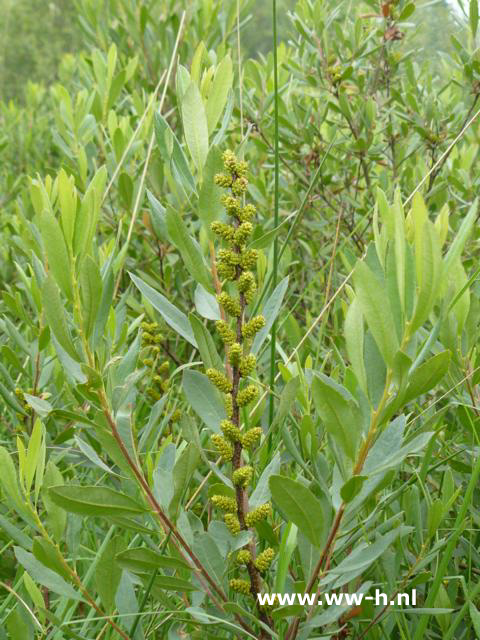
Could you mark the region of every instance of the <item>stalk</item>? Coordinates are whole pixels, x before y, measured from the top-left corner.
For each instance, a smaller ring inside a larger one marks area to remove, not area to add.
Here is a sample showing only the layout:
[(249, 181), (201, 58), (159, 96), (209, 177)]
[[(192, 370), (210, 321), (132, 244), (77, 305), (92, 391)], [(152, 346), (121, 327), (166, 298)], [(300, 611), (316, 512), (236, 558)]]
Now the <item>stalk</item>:
[[(277, 11), (276, 0), (272, 0), (273, 45), (274, 96), (274, 228), (278, 227), (279, 221), (279, 138), (278, 115), (278, 71), (277, 48)], [(271, 333), (270, 377), (269, 414), (269, 426), (272, 425), (274, 412), (275, 363), (277, 321), (275, 320), (272, 326)], [(275, 235), (273, 246), (272, 288), (275, 289), (278, 277), (278, 263), (279, 259), (278, 248), (278, 239)], [(269, 439), (269, 449), (271, 442), (271, 433)]]
[[(217, 330), (225, 345), (226, 363), (227, 376), (215, 369), (207, 369), (207, 375), (213, 384), (224, 394), (228, 419), (222, 421), (221, 426), (224, 436), (216, 434), (211, 439), (225, 462), (232, 462), (232, 482), (234, 486), (234, 496), (218, 495), (212, 497), (213, 505), (223, 511), (226, 524), (233, 535), (250, 530), (252, 534), (250, 542), (237, 552), (234, 561), (237, 566), (247, 572), (248, 580), (237, 578), (230, 580), (230, 588), (238, 593), (256, 599), (263, 586), (262, 574), (267, 570), (273, 558), (273, 550), (269, 548), (258, 554), (254, 533), (254, 525), (271, 514), (271, 507), (269, 502), (249, 511), (248, 490), (253, 474), (253, 468), (245, 462), (245, 451), (252, 447), (262, 434), (261, 428), (255, 427), (247, 430), (242, 423), (241, 410), (256, 399), (258, 390), (255, 384), (245, 384), (256, 369), (256, 358), (250, 351), (253, 336), (266, 324), (262, 315), (246, 320), (246, 309), (256, 293), (256, 282), (252, 271), (257, 261), (257, 251), (246, 248), (247, 241), (253, 230), (252, 219), (255, 212), (253, 205), (242, 205), (242, 199), (247, 189), (246, 163), (237, 161), (233, 153), (226, 151), (223, 156), (226, 173), (217, 175), (214, 182), (230, 191), (223, 198), (223, 203), (232, 220), (231, 225), (220, 222), (211, 223), (213, 232), (227, 243), (229, 249), (219, 249), (216, 275), (223, 280), (222, 291), (217, 297), (222, 310), (222, 320), (217, 322)], [(272, 622), (266, 610), (260, 610), (258, 616), (264, 624), (272, 629)], [(264, 639), (266, 631), (261, 628), (259, 637)], [(232, 318), (233, 325), (223, 318)], [(236, 295), (229, 294), (235, 289)]]

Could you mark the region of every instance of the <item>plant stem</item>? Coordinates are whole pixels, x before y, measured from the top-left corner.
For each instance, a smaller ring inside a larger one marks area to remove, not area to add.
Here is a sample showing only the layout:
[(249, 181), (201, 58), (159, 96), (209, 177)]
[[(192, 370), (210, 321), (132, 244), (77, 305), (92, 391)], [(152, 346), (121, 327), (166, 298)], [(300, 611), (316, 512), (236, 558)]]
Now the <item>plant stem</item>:
[[(279, 223), (279, 146), (278, 105), (278, 70), (277, 47), (277, 9), (276, 0), (272, 0), (273, 47), (274, 98), (274, 227), (276, 228)], [(275, 320), (272, 326), (271, 333), (270, 377), (270, 388), (271, 392), (269, 398), (269, 426), (272, 425), (274, 412), (275, 363), (277, 321)], [(279, 255), (278, 252), (278, 238), (275, 236), (273, 244), (272, 286), (274, 290), (277, 284)], [(270, 434), (268, 448), (270, 449), (272, 436)]]
[[(250, 580), (250, 592), (254, 600), (261, 591), (262, 579), (259, 571), (255, 565), (256, 551), (256, 544), (253, 536), (247, 546), (252, 559), (246, 564)], [(232, 390), (230, 394), (232, 402), (232, 423), (240, 430), (240, 408), (237, 401), (240, 381), (240, 363), (236, 362), (233, 366)], [(248, 511), (248, 494), (245, 487), (237, 485), (235, 489), (237, 508), (237, 515), (241, 530), (248, 531), (249, 529), (245, 521), (245, 516)], [(236, 325), (236, 341), (245, 349), (242, 329), (246, 305), (245, 293), (240, 292), (240, 313), (237, 318)], [(234, 444), (234, 452), (232, 462), (232, 471), (236, 471), (243, 466), (242, 454), (243, 444), (237, 440)], [(272, 621), (264, 612), (260, 611), (259, 616), (262, 622), (272, 628)], [(241, 254), (241, 246), (235, 245), (233, 249), (236, 254)], [(236, 280), (241, 276), (241, 268), (236, 265)], [(266, 638), (265, 631), (261, 628), (259, 639)], [(233, 226), (238, 227), (239, 223), (235, 221)]]

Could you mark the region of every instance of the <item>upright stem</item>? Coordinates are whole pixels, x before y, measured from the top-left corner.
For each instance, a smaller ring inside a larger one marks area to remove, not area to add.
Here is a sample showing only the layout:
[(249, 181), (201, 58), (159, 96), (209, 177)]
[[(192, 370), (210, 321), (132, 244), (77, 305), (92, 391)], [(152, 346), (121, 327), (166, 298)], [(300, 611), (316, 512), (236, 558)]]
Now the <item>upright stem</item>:
[[(272, 0), (273, 43), (273, 61), (274, 83), (274, 227), (276, 228), (279, 223), (279, 137), (278, 114), (278, 71), (277, 48), (277, 11), (276, 0)], [(276, 338), (277, 322), (274, 321), (271, 331), (270, 382), (269, 411), (269, 425), (273, 423), (274, 405), (275, 370)], [(275, 289), (277, 283), (279, 254), (278, 256), (278, 240), (275, 235), (273, 250), (272, 288)], [(269, 449), (270, 447), (272, 434), (269, 435)]]
[[(256, 545), (253, 536), (247, 546), (251, 556), (249, 561), (246, 565), (250, 580), (250, 592), (255, 601), (257, 597), (257, 594), (261, 592), (262, 583), (262, 579), (259, 571), (255, 565), (256, 551)], [(240, 364), (238, 361), (233, 367), (233, 373), (231, 397), (232, 401), (232, 422), (239, 430), (241, 425), (240, 416), (240, 408), (237, 401), (240, 381)], [(235, 486), (237, 509), (237, 515), (240, 525), (241, 530), (247, 531), (249, 528), (245, 521), (245, 516), (248, 511), (248, 494), (246, 488), (240, 485)], [(243, 345), (244, 341), (242, 330), (246, 304), (245, 294), (240, 291), (240, 312), (236, 322), (236, 340), (238, 344)], [(235, 471), (243, 466), (243, 458), (242, 453), (243, 445), (239, 440), (234, 443), (234, 452), (232, 462), (232, 471)], [(266, 625), (272, 626), (271, 620), (264, 612), (260, 612), (259, 617)], [(236, 274), (238, 279), (241, 275), (241, 270), (239, 266), (236, 266)], [(236, 245), (233, 249), (235, 253), (240, 254), (242, 249)], [(264, 630), (260, 630), (260, 639), (265, 637)], [(235, 221), (233, 226), (238, 227), (239, 223)]]

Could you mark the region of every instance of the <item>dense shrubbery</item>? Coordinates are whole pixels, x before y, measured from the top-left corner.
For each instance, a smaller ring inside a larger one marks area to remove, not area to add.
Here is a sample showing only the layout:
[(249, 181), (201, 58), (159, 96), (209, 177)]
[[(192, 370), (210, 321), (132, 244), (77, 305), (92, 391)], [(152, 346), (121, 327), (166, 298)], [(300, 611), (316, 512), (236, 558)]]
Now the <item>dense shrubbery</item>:
[[(478, 329), (478, 124), (480, 68), (476, 47), (477, 2), (470, 3), (469, 21), (444, 30), (457, 32), (435, 66), (420, 60), (414, 3), (403, 0), (353, 3), (301, 0), (281, 15), (282, 41), (278, 47), (278, 84), (273, 53), (244, 56), (256, 41), (253, 3), (205, 2), (150, 2), (82, 0), (76, 8), (80, 52), (63, 57), (53, 86), (29, 82), (22, 105), (15, 101), (0, 103), (1, 266), (0, 387), (2, 424), (0, 536), (3, 543), (1, 562), (0, 639), (182, 638), (473, 638), (480, 634), (478, 571), (479, 382)], [(364, 592), (378, 588), (389, 594), (417, 589), (417, 611), (364, 603), (359, 607), (256, 606), (255, 593)]]

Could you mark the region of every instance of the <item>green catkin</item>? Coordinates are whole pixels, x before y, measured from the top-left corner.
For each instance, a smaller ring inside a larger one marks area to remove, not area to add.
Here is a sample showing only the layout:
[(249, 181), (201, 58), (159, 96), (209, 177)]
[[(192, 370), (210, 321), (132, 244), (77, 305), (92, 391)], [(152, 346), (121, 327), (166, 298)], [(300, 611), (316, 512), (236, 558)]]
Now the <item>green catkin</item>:
[(211, 497), (211, 501), (214, 505), (216, 507), (227, 513), (231, 513), (235, 514), (237, 510), (236, 500), (231, 497), (220, 495), (215, 495)]
[(225, 345), (232, 345), (235, 341), (236, 336), (234, 332), (225, 321), (219, 319), (216, 323), (216, 329)]
[(241, 196), (245, 194), (247, 189), (248, 183), (247, 179), (244, 177), (240, 177), (232, 183), (232, 192), (237, 196)]
[(228, 418), (231, 419), (233, 414), (233, 404), (232, 397), (228, 394), (224, 396), (225, 398), (225, 407), (226, 413)]
[(262, 431), (261, 427), (256, 427), (249, 429), (246, 433), (242, 435), (241, 441), (243, 446), (248, 449), (255, 445), (262, 435)]
[(236, 266), (240, 264), (240, 255), (232, 250), (230, 249), (222, 249), (218, 251), (217, 256), (218, 260), (232, 266)]
[(245, 338), (253, 338), (265, 325), (265, 318), (261, 315), (257, 315), (252, 318), (242, 326), (242, 333)]
[(242, 222), (237, 229), (234, 234), (234, 241), (236, 245), (243, 246), (251, 235), (253, 230), (253, 226), (251, 222)]
[(251, 269), (255, 267), (258, 259), (258, 251), (255, 249), (248, 249), (243, 251), (241, 255), (240, 266), (244, 269)]
[(232, 177), (231, 175), (221, 174), (216, 174), (214, 177), (214, 181), (216, 185), (225, 188), (230, 188), (232, 184)]
[(238, 343), (233, 343), (230, 348), (229, 353), (229, 361), (231, 365), (237, 366), (240, 362), (242, 357), (242, 353), (243, 351), (242, 346)]
[(250, 222), (253, 218), (255, 215), (256, 211), (256, 207), (252, 204), (247, 204), (246, 206), (240, 209), (239, 214), (239, 220), (243, 222)]
[(238, 199), (230, 195), (226, 195), (221, 197), (221, 203), (225, 208), (228, 214), (232, 216), (237, 217), (241, 214), (242, 209), (240, 203)]
[(241, 530), (240, 523), (236, 514), (228, 513), (224, 515), (224, 520), (227, 527), (232, 535), (238, 534)]
[(244, 389), (240, 391), (237, 396), (237, 403), (240, 408), (247, 405), (256, 399), (258, 395), (258, 390), (255, 385), (251, 384)]
[(254, 371), (256, 367), (256, 356), (253, 354), (249, 354), (241, 359), (239, 367), (240, 373), (242, 377), (246, 377), (250, 375)]
[(253, 467), (246, 465), (235, 470), (232, 475), (233, 484), (236, 486), (247, 487), (251, 480), (253, 475)]
[(252, 287), (256, 288), (256, 284), (255, 279), (251, 271), (245, 271), (240, 277), (237, 284), (240, 292), (244, 293), (249, 291)]
[(256, 524), (263, 520), (268, 518), (271, 513), (271, 503), (265, 503), (256, 508), (249, 512), (245, 516), (245, 522), (248, 527), (252, 527)]
[(213, 434), (211, 438), (212, 442), (220, 455), (226, 461), (231, 461), (233, 457), (233, 448), (231, 444), (227, 439), (222, 436), (218, 434)]
[(245, 595), (250, 595), (250, 584), (247, 580), (237, 579), (230, 579), (229, 585), (232, 590), (238, 593)]
[(235, 228), (231, 225), (217, 221), (211, 222), (211, 228), (213, 232), (224, 240), (228, 243), (233, 243), (235, 238), (235, 234), (236, 232)]
[(259, 554), (255, 561), (255, 565), (260, 572), (266, 572), (270, 566), (273, 560), (275, 554), (273, 549), (269, 547)]
[(252, 557), (250, 551), (245, 549), (243, 549), (239, 551), (238, 552), (235, 559), (236, 563), (240, 565), (247, 565), (250, 561), (251, 563)]
[(235, 280), (236, 276), (236, 271), (235, 267), (226, 263), (219, 263), (217, 266), (217, 272), (220, 279), (224, 280), (231, 281)]
[(210, 367), (206, 372), (206, 374), (209, 379), (218, 389), (224, 393), (229, 393), (232, 389), (232, 382), (223, 374), (219, 371)]
[(240, 429), (233, 424), (230, 420), (223, 420), (221, 423), (221, 428), (223, 433), (226, 438), (232, 442), (240, 442), (242, 437)]
[(224, 308), (225, 312), (234, 317), (239, 317), (241, 313), (241, 309), (239, 300), (230, 296), (227, 292), (222, 292), (217, 298), (218, 303)]

